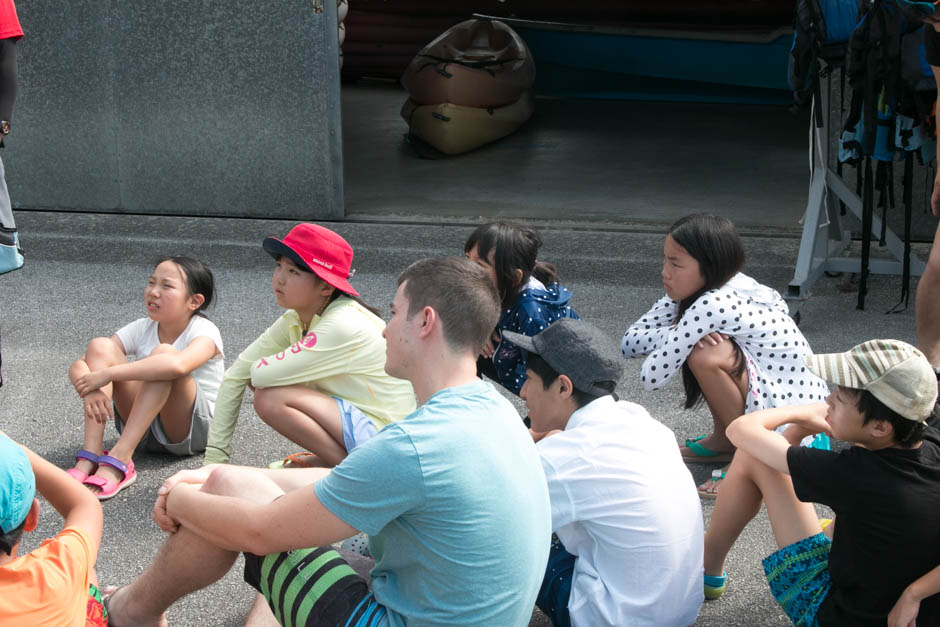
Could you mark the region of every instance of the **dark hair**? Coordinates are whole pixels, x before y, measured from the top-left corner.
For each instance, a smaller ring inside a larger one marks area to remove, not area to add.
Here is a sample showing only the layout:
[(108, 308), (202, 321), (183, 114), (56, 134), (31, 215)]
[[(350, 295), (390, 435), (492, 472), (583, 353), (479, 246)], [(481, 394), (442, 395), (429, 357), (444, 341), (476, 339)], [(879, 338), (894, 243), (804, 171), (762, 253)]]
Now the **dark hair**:
[(13, 548), (20, 542), (25, 526), (25, 518), (24, 521), (18, 526), (9, 532), (5, 533), (0, 533), (0, 552), (3, 552), (9, 555), (12, 555)]
[[(542, 381), (543, 389), (548, 389), (557, 379), (560, 375), (540, 355), (533, 353), (527, 353), (526, 360), (526, 368), (532, 370)], [(593, 401), (601, 397), (603, 395), (596, 395), (574, 388), (572, 392), (572, 398), (577, 408), (581, 408)], [(617, 397), (614, 391), (617, 384), (615, 381), (592, 382), (596, 386), (606, 390), (608, 394), (613, 395), (616, 401)]]
[(204, 301), (193, 314), (205, 317), (204, 311), (211, 305), (214, 297), (214, 277), (209, 267), (201, 261), (187, 256), (168, 256), (158, 260), (156, 266), (166, 261), (171, 261), (181, 269), (185, 277), (188, 289), (191, 295), (200, 294), (204, 297)]
[(398, 286), (404, 285), (404, 294), (410, 303), (406, 317), (410, 318), (427, 306), (433, 308), (441, 320), (445, 340), (453, 350), (470, 350), (476, 356), (495, 328), (499, 315), (499, 300), (495, 289), (485, 271), (476, 264), (465, 258), (453, 257), (439, 257), (416, 261), (409, 266), (398, 276)]
[(922, 440), (927, 427), (925, 423), (905, 418), (887, 406), (869, 391), (842, 387), (843, 390), (855, 395), (856, 407), (863, 417), (863, 426), (875, 420), (889, 422), (893, 428), (893, 442), (902, 448), (909, 448)]
[[(537, 231), (526, 224), (508, 221), (496, 221), (479, 226), (471, 234), (465, 243), (464, 252), (468, 253), (476, 245), (478, 256), (487, 261), (493, 251), (493, 266), (497, 279), (497, 285), (502, 307), (510, 306), (519, 292), (523, 289), (532, 275), (546, 286), (558, 282), (557, 269), (553, 264), (537, 261), (537, 253), (543, 243)], [(517, 281), (516, 270), (521, 270), (522, 274)]]
[[(731, 220), (724, 217), (697, 213), (684, 216), (670, 226), (667, 234), (692, 257), (698, 262), (704, 285), (699, 291), (680, 301), (676, 318), (676, 325), (687, 309), (705, 292), (722, 286), (743, 268), (745, 261), (745, 253), (743, 244)], [(684, 407), (689, 410), (703, 400), (701, 388), (687, 363), (682, 364), (682, 376), (686, 397)], [(739, 377), (744, 371), (745, 365), (741, 348), (735, 343), (736, 357), (732, 376)]]
[[(328, 300), (327, 304), (331, 303), (341, 296), (344, 296), (354, 301), (378, 317), (382, 318), (382, 312), (377, 308), (369, 304), (361, 297), (343, 291), (333, 286), (334, 290)], [(314, 273), (310, 268), (305, 265), (298, 264), (291, 260), (295, 267), (299, 270), (313, 275), (316, 281), (326, 283), (326, 281)], [(281, 259), (282, 255), (273, 255), (276, 261)]]
[(364, 308), (378, 317), (382, 318), (382, 312), (377, 308), (367, 303), (359, 296), (347, 293), (335, 288), (328, 301), (328, 304), (331, 303), (341, 296), (348, 298), (356, 302)]

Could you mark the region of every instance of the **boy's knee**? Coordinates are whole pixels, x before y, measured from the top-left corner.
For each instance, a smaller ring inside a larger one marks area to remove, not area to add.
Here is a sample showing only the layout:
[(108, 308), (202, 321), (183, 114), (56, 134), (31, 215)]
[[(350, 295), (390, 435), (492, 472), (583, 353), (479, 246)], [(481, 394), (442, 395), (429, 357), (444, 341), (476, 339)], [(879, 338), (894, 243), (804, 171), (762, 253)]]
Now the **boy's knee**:
[(164, 343), (159, 344), (151, 351), (150, 356), (165, 354), (175, 353), (179, 352), (174, 346)]
[(283, 495), (284, 491), (278, 487), (276, 483), (267, 477), (258, 469), (239, 467), (223, 464), (213, 469), (208, 478), (201, 488), (202, 491), (213, 495), (235, 497), (259, 503), (267, 503)]
[(211, 494), (223, 496), (237, 496), (239, 493), (239, 487), (241, 483), (238, 478), (238, 470), (233, 467), (226, 464), (222, 464), (213, 469), (208, 478), (201, 488), (204, 492)]

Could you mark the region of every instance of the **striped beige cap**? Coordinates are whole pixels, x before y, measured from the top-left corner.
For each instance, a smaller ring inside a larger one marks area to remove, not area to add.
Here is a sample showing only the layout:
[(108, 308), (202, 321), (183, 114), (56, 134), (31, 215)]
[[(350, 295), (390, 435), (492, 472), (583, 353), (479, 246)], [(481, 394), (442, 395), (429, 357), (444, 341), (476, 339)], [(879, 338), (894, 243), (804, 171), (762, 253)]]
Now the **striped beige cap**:
[(885, 405), (902, 416), (911, 420), (922, 422), (931, 414), (937, 399), (938, 386), (936, 374), (926, 358), (918, 349), (900, 340), (883, 339), (864, 342), (844, 353), (812, 355), (805, 358), (806, 367), (828, 382), (848, 388), (868, 390)]

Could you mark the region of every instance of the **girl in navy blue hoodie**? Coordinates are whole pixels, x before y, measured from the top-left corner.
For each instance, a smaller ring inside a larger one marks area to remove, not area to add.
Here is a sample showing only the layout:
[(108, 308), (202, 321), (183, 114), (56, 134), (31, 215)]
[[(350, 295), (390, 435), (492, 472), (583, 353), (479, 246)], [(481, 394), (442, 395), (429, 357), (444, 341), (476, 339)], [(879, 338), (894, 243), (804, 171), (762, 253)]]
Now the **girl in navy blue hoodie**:
[(469, 237), (464, 248), (466, 256), (486, 270), (500, 294), (502, 310), (497, 326), (487, 344), (482, 348), (478, 362), (478, 372), (486, 375), (517, 395), (526, 379), (525, 354), (518, 346), (502, 338), (501, 331), (508, 330), (528, 336), (535, 336), (560, 317), (580, 318), (569, 305), (571, 292), (559, 284), (555, 265), (536, 260), (542, 241), (535, 229), (524, 224), (505, 221), (498, 221), (479, 226)]

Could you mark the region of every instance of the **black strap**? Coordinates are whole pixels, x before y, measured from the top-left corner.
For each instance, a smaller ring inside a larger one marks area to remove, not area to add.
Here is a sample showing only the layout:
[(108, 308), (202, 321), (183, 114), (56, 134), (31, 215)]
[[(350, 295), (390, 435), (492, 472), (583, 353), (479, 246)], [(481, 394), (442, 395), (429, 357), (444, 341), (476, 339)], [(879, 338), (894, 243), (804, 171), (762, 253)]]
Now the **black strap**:
[(911, 270), (910, 266), (911, 244), (911, 229), (913, 204), (912, 199), (913, 175), (913, 153), (907, 151), (905, 155), (903, 179), (903, 189), (902, 200), (904, 207), (904, 254), (902, 264), (902, 288), (899, 302), (886, 313), (897, 313), (906, 310), (909, 302)]
[(864, 180), (862, 228), (862, 249), (857, 309), (864, 310), (865, 298), (867, 291), (867, 284), (869, 269), (871, 237), (872, 233), (874, 183), (870, 156), (866, 156)]

